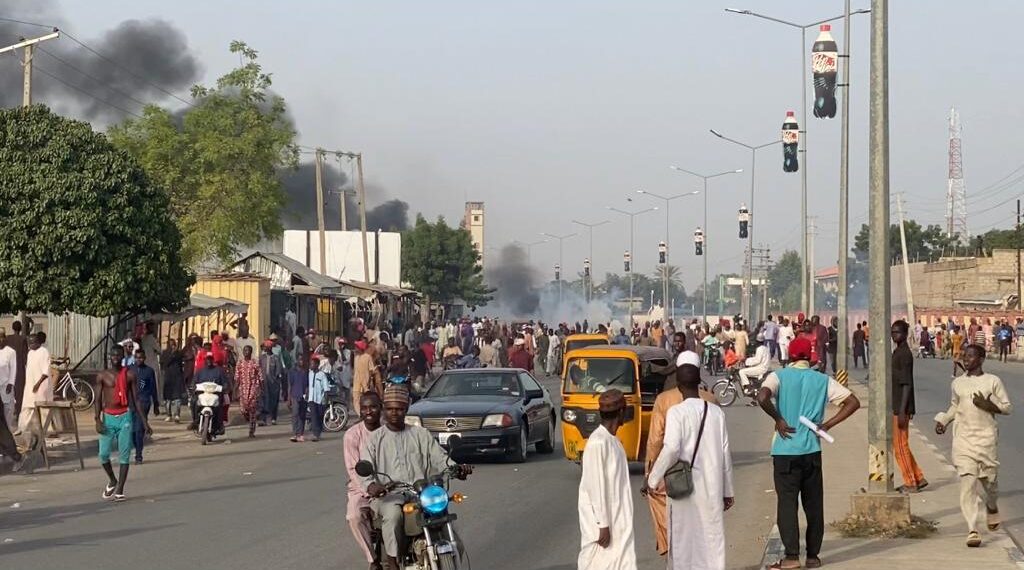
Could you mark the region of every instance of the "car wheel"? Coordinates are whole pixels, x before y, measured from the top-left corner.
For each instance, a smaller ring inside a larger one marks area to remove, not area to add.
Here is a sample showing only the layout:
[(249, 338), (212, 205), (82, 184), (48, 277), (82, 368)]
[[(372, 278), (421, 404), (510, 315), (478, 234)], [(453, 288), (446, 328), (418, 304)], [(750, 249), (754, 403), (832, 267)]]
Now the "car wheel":
[(519, 433), (519, 440), (516, 446), (516, 449), (510, 454), (509, 458), (512, 462), (519, 463), (524, 463), (527, 458), (528, 443), (527, 434), (527, 430), (525, 426), (521, 426)]
[(556, 425), (554, 418), (549, 421), (548, 429), (544, 439), (536, 444), (536, 448), (539, 453), (546, 454), (550, 454), (554, 452), (554, 444)]

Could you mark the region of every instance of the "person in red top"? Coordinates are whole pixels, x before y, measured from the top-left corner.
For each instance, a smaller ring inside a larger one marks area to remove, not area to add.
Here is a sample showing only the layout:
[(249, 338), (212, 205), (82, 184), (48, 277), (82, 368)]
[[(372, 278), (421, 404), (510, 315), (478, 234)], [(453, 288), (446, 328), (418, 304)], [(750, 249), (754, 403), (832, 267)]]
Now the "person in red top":
[(737, 354), (732, 341), (726, 341), (723, 345), (724, 353), (723, 357), (726, 369), (731, 369), (737, 366), (743, 359)]
[[(151, 436), (152, 430), (145, 415), (141, 414), (142, 407), (138, 400), (138, 390), (135, 373), (123, 366), (124, 353), (123, 348), (115, 345), (110, 355), (110, 363), (112, 368), (101, 372), (97, 376), (98, 389), (94, 408), (95, 412), (96, 430), (99, 435), (99, 457), (101, 465), (108, 477), (108, 482), (102, 494), (102, 499), (120, 501), (125, 500), (124, 489), (129, 470), (132, 446), (133, 416), (140, 418), (145, 433)], [(110, 456), (115, 440), (118, 448), (119, 460), (119, 476), (115, 477), (110, 460)]]
[(819, 361), (817, 332), (816, 328), (811, 320), (803, 320), (800, 335), (799, 333), (798, 338), (803, 338), (808, 340), (811, 344), (811, 353), (809, 361), (812, 368), (817, 368)]
[(509, 355), (509, 366), (513, 368), (517, 368), (532, 372), (533, 366), (533, 357), (526, 349), (526, 343), (525, 339), (521, 337), (517, 337), (514, 341), (512, 350)]
[(216, 331), (211, 331), (211, 348), (214, 359), (214, 365), (222, 367), (227, 364), (227, 353), (222, 336)]

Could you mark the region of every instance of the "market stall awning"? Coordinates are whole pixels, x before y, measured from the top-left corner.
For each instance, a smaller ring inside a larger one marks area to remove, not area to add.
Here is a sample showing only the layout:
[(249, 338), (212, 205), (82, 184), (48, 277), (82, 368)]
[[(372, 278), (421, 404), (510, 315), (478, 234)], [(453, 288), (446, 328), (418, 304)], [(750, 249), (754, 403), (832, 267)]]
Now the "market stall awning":
[(355, 295), (363, 295), (369, 292), (361, 286), (342, 281), (326, 276), (283, 254), (257, 252), (236, 262), (229, 267), (229, 271), (253, 273), (269, 278), (273, 289), (287, 291), (291, 293), (304, 295), (348, 297)]
[(199, 293), (191, 293), (189, 305), (177, 312), (171, 313), (156, 313), (149, 316), (149, 320), (158, 321), (176, 322), (199, 316), (207, 316), (220, 311), (224, 311), (239, 314), (248, 312), (248, 304), (235, 300), (219, 297), (214, 297)]

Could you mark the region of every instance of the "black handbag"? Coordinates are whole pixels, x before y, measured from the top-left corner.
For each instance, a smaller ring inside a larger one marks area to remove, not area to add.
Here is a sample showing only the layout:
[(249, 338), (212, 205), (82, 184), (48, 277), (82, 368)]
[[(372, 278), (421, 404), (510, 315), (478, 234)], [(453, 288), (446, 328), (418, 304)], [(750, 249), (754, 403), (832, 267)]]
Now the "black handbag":
[(666, 471), (664, 478), (666, 493), (671, 499), (683, 499), (688, 497), (693, 493), (694, 489), (692, 474), (692, 466), (696, 456), (703, 434), (708, 407), (708, 403), (705, 401), (697, 439), (692, 457), (690, 462), (679, 460)]

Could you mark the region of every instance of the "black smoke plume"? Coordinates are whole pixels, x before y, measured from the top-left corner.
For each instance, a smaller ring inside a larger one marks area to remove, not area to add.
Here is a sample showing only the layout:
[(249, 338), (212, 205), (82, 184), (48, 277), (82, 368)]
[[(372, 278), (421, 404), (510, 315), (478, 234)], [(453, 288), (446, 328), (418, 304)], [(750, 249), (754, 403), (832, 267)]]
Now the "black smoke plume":
[(496, 288), (493, 305), (497, 307), (498, 311), (512, 317), (536, 316), (541, 302), (540, 294), (536, 286), (537, 275), (528, 263), (528, 255), (526, 249), (517, 244), (508, 244), (501, 249), (497, 262), (488, 263), (486, 271), (486, 280), (490, 286)]
[[(172, 100), (167, 91), (187, 100), (189, 89), (201, 76), (201, 65), (190, 49), (185, 35), (169, 23), (158, 19), (124, 21), (97, 37), (74, 36), (116, 64), (106, 60), (64, 36), (38, 44), (34, 59), (32, 101), (91, 120), (116, 123), (126, 117), (125, 110), (140, 115), (145, 104)], [(0, 57), (0, 83), (7, 88), (0, 90), (0, 106), (9, 107), (22, 105), (21, 83), (23, 50), (16, 54)], [(8, 18), (60, 27), (64, 22), (53, 1), (21, 2), (3, 15)], [(48, 34), (48, 29), (0, 21), (0, 45), (10, 45), (20, 40)]]
[[(308, 230), (317, 229), (316, 201), (316, 179), (314, 162), (304, 162), (297, 169), (281, 173), (281, 179), (286, 198), (285, 210), (282, 216), (282, 223), (285, 229)], [(348, 175), (329, 160), (323, 164), (323, 176), (325, 229), (338, 230), (341, 226), (340, 192), (345, 191), (347, 226), (350, 231), (360, 227), (357, 197), (351, 195), (354, 189)], [(409, 228), (408, 203), (397, 199), (390, 199), (372, 208), (367, 208), (367, 230), (402, 231)], [(385, 195), (384, 190), (374, 185), (366, 185), (368, 204), (372, 198)]]

